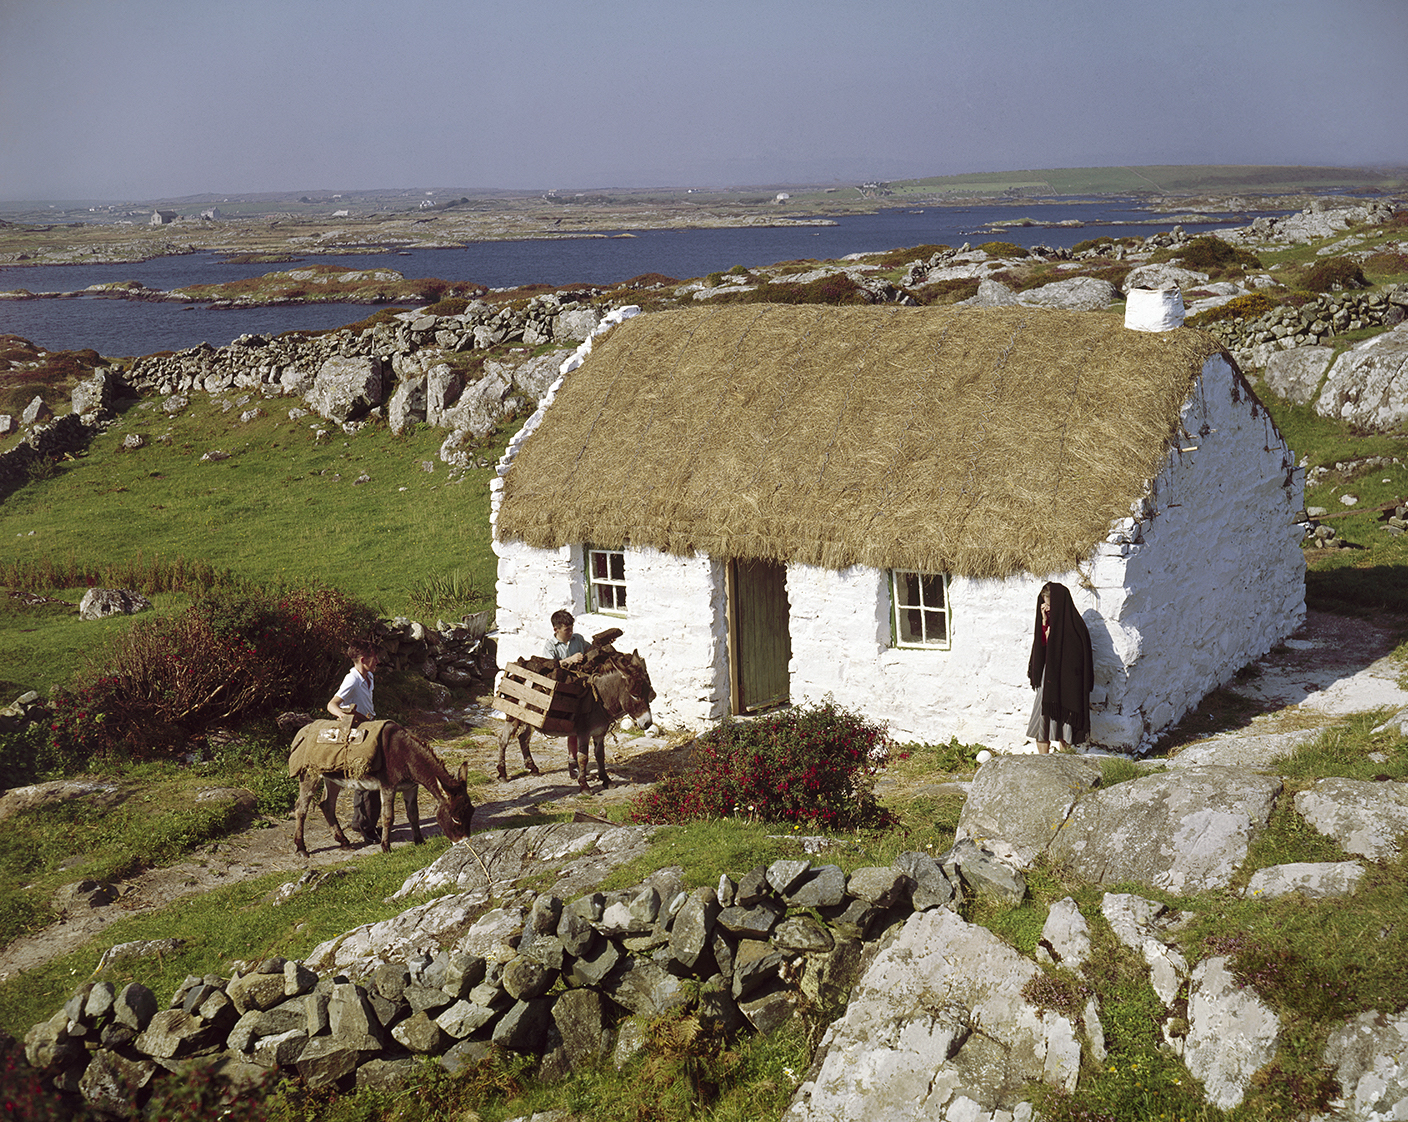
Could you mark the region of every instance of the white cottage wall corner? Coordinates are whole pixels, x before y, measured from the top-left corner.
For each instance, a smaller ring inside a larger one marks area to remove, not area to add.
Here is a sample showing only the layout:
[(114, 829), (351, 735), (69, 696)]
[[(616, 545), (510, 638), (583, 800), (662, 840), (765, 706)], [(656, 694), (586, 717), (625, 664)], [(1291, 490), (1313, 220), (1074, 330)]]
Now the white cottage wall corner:
[[(1125, 751), (1142, 751), (1212, 689), (1295, 630), (1304, 620), (1304, 565), (1295, 513), (1302, 505), (1303, 474), (1261, 407), (1247, 394), (1224, 358), (1209, 358), (1182, 411), (1182, 436), (1161, 473), (1077, 572), (1050, 575), (1068, 586), (1091, 631), (1096, 682), (1092, 698), (1092, 744)], [(793, 563), (787, 569), (792, 657), (789, 667), (792, 700), (806, 704), (827, 698), (885, 721), (897, 738), (933, 742), (955, 737), (1001, 750), (1020, 749), (1033, 697), (1025, 670), (1037, 591), (1047, 577), (1023, 574), (1004, 580), (955, 577), (950, 581), (951, 645), (948, 651), (898, 648), (891, 644), (887, 573), (856, 566), (837, 571)], [(583, 635), (619, 625), (621, 647), (638, 649), (649, 665), (658, 696), (653, 712), (663, 725), (700, 729), (729, 711), (725, 564), (705, 556), (677, 557), (651, 550), (625, 550), (630, 611), (623, 617), (587, 613), (583, 546), (544, 550), (494, 539), (499, 561), (497, 631), (501, 664), (541, 651), (554, 609), (573, 609)], [(493, 515), (502, 494), (502, 480), (494, 480)], [(499, 475), (506, 473), (516, 445), (503, 457)]]

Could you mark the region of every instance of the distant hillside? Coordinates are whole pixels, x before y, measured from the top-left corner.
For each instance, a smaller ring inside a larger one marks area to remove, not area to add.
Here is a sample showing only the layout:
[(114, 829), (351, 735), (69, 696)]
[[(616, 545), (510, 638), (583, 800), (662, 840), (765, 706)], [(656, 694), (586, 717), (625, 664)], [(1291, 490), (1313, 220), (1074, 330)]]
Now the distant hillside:
[(937, 193), (1000, 194), (1006, 192), (1057, 194), (1121, 193), (1193, 194), (1226, 193), (1297, 193), (1342, 190), (1398, 190), (1408, 181), (1408, 168), (1382, 169), (1280, 166), (1154, 165), (1135, 167), (1045, 169), (956, 175), (890, 182), (886, 186), (896, 195), (929, 195)]

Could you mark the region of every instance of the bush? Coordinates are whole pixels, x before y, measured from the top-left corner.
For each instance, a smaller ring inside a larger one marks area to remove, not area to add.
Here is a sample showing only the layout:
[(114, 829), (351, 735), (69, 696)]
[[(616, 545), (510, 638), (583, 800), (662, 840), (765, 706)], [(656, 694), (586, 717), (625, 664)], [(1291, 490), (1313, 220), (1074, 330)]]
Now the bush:
[(453, 316), (462, 314), (468, 306), (469, 302), (467, 298), (461, 297), (447, 297), (424, 309), (424, 313), (439, 316)]
[(727, 719), (697, 740), (688, 771), (667, 778), (632, 802), (632, 821), (665, 824), (742, 815), (767, 821), (808, 825), (834, 830), (889, 826), (894, 816), (876, 801), (870, 779), (891, 745), (886, 728), (829, 702), (813, 708), (794, 708), (754, 719)]
[(50, 744), (41, 724), (30, 723), (12, 732), (0, 732), (0, 791), (29, 784), (60, 769), (60, 761), (53, 756)]
[(324, 701), (351, 639), (369, 634), (374, 617), (370, 610), (338, 592), (327, 590), (295, 590), (282, 593), (213, 591), (176, 617), (139, 622), (109, 649), (102, 664), (92, 664), (71, 689), (55, 691), (51, 749), (69, 768), (122, 747), (136, 756), (168, 754), (180, 749), (192, 734), (218, 721), (241, 721), (279, 707)]
[(1238, 318), (1255, 319), (1270, 311), (1275, 305), (1268, 297), (1261, 293), (1251, 293), (1237, 297), (1221, 305), (1196, 314), (1187, 319), (1186, 326), (1198, 328), (1205, 327), (1214, 323), (1232, 320)]
[(1374, 254), (1364, 260), (1362, 267), (1366, 275), (1371, 274), (1381, 277), (1387, 277), (1408, 274), (1408, 253), (1383, 251)]
[(1212, 235), (1204, 235), (1171, 252), (1182, 259), (1184, 267), (1195, 269), (1211, 269), (1236, 265), (1255, 268), (1261, 267), (1261, 260), (1249, 251), (1235, 247)]
[(951, 247), (946, 244), (926, 244), (908, 248), (899, 248), (887, 252), (877, 258), (876, 263), (883, 268), (894, 268), (904, 266), (916, 261), (927, 261), (938, 254), (950, 251)]
[(924, 285), (912, 290), (912, 294), (924, 305), (937, 305), (957, 303), (975, 296), (981, 283), (975, 278), (955, 278)]
[(992, 257), (1005, 258), (1025, 258), (1029, 255), (1027, 250), (1013, 243), (1006, 241), (995, 240), (980, 244), (978, 248)]
[(1309, 292), (1322, 293), (1339, 290), (1369, 287), (1369, 283), (1358, 260), (1350, 257), (1332, 257), (1318, 262), (1302, 273), (1298, 281), (1299, 287)]

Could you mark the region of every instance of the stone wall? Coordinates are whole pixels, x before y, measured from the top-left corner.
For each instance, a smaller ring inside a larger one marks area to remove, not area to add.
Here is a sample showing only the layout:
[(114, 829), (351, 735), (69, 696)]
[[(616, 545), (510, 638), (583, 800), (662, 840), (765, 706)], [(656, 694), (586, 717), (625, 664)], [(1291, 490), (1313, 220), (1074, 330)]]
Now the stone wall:
[(1401, 323), (1408, 312), (1408, 283), (1371, 291), (1349, 291), (1321, 294), (1298, 308), (1282, 305), (1256, 318), (1239, 317), (1210, 324), (1204, 329), (1219, 339), (1242, 366), (1250, 370), (1264, 368), (1276, 352), (1324, 343), (1345, 332)]

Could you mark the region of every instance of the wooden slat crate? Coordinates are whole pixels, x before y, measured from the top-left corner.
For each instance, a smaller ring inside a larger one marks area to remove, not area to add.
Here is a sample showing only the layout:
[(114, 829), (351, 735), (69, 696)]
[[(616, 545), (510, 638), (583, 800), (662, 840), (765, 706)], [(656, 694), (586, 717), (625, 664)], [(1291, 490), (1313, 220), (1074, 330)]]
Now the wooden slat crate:
[(494, 697), (494, 708), (511, 718), (516, 718), (550, 735), (565, 735), (572, 732), (572, 722), (584, 684), (576, 680), (558, 681), (511, 663), (506, 669)]

